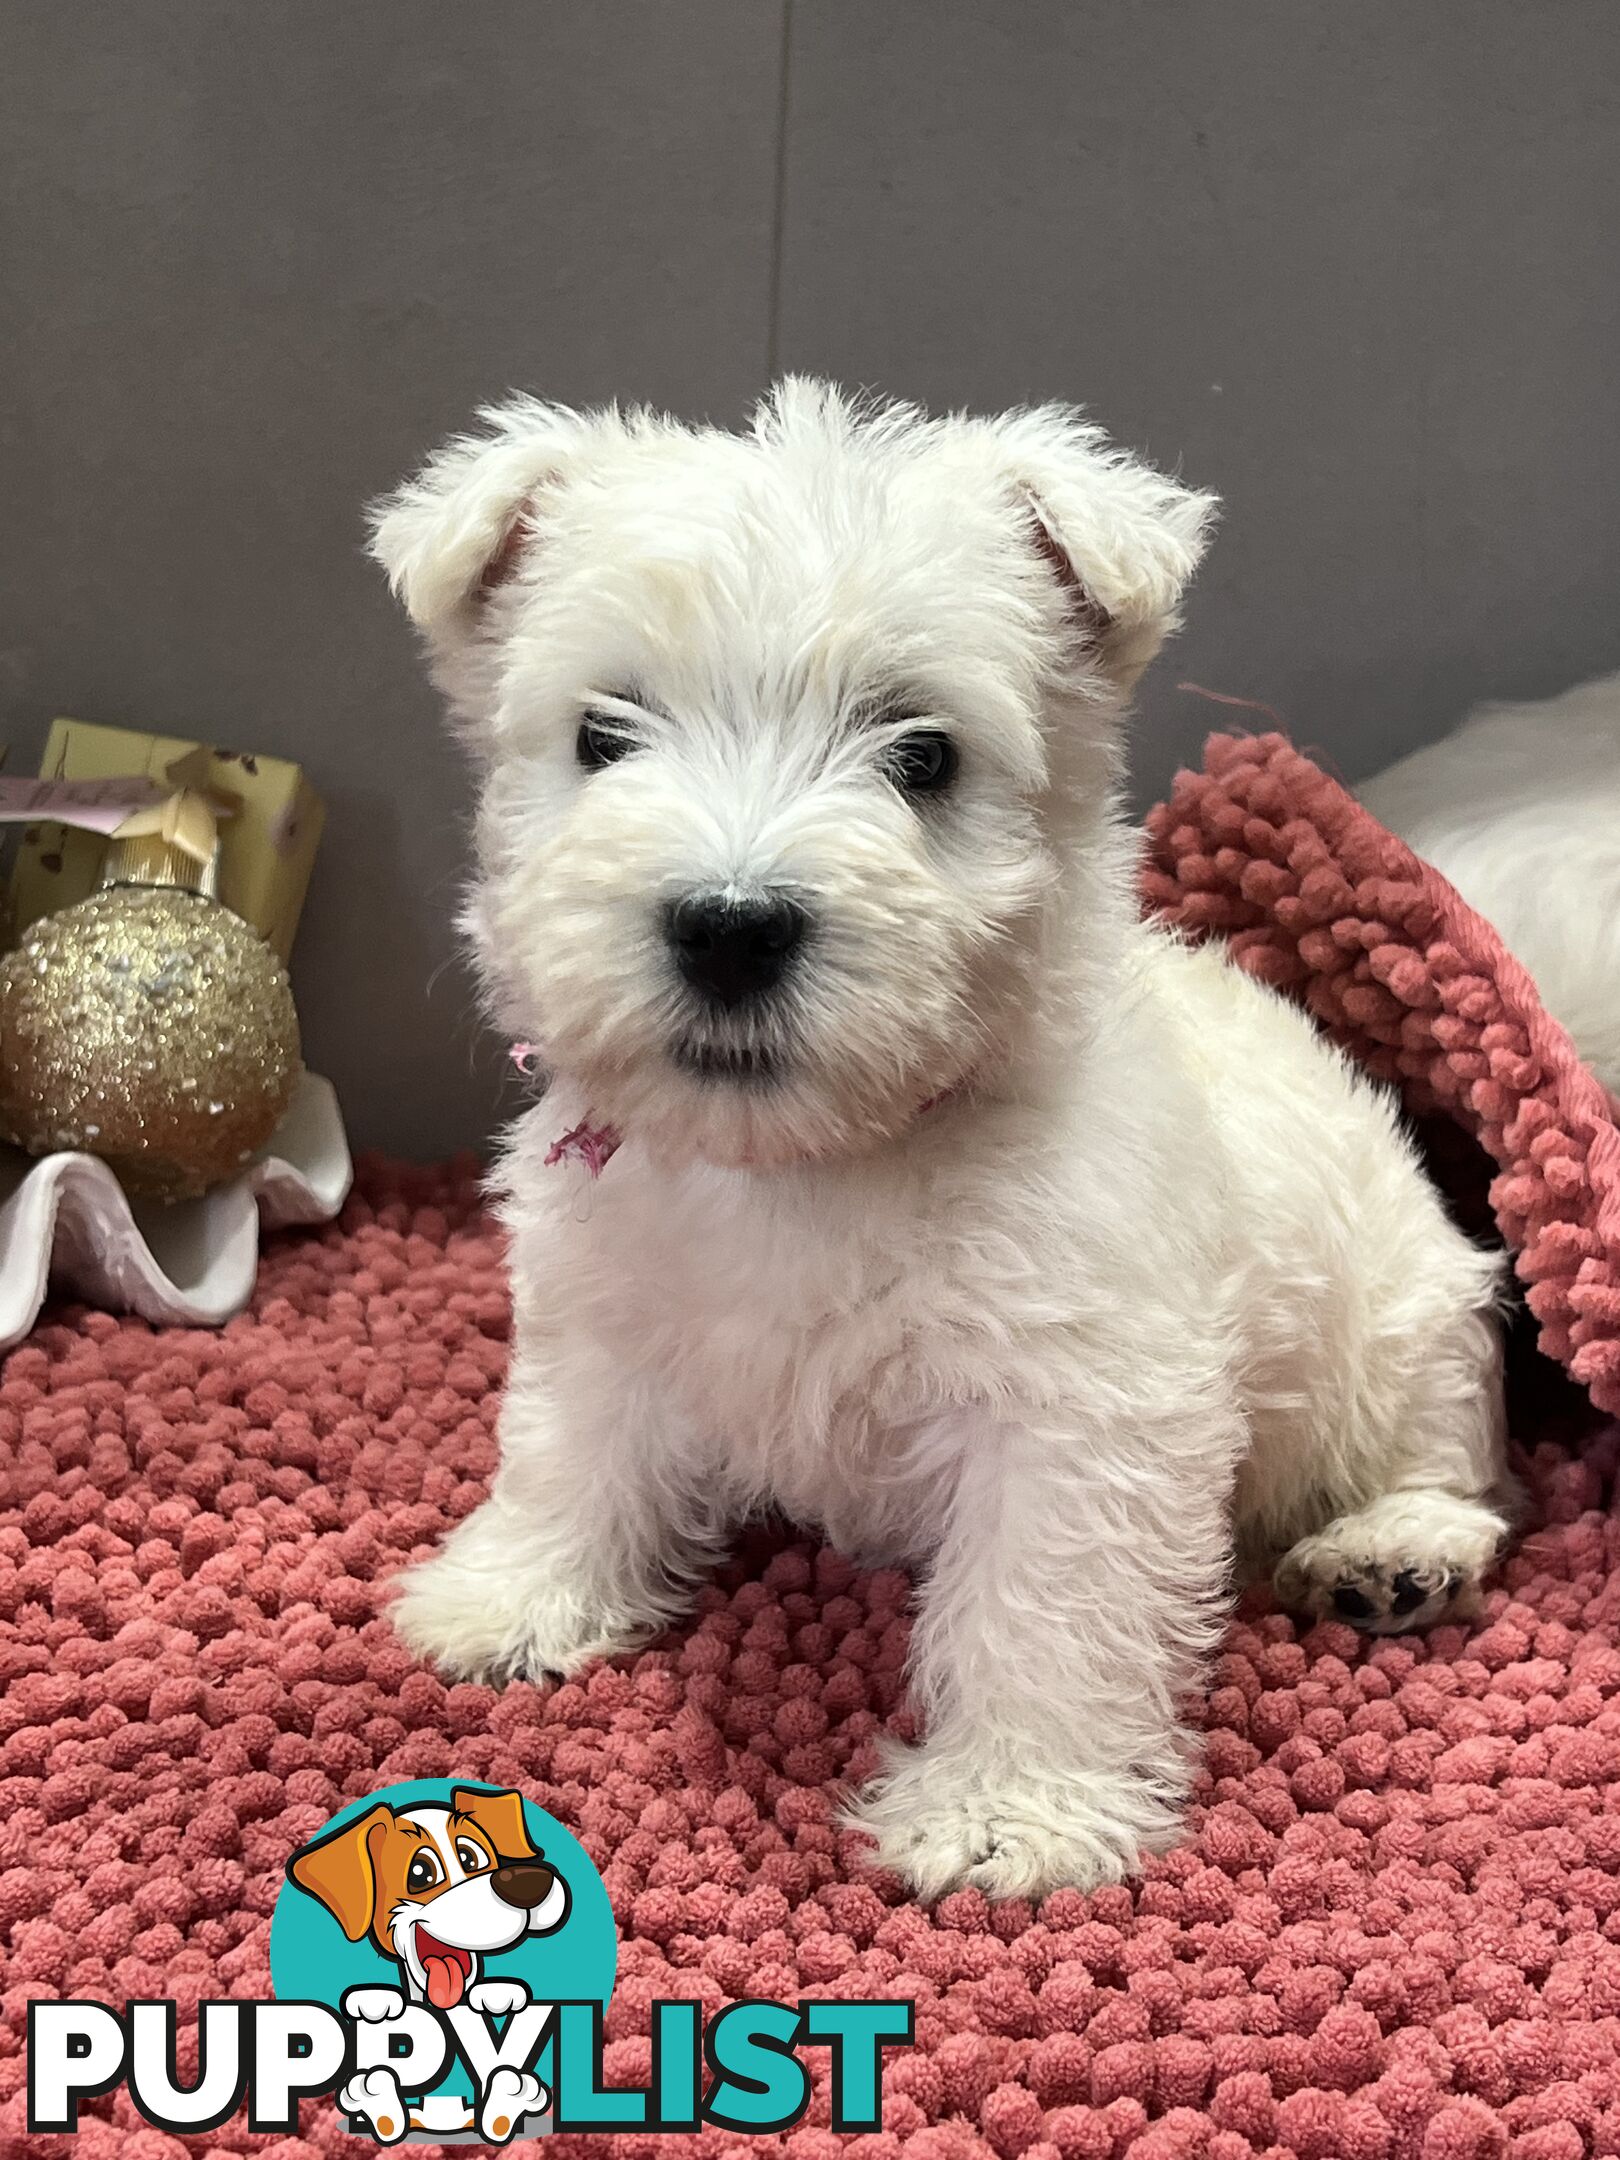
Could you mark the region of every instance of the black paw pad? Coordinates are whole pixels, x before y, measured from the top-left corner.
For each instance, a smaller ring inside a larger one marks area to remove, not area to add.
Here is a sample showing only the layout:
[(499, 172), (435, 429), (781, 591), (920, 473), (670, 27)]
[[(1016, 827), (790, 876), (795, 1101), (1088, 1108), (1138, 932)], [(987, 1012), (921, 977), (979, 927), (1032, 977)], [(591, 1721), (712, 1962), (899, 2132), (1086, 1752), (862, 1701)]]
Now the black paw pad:
[(1365, 1620), (1374, 1616), (1376, 1609), (1372, 1600), (1362, 1591), (1349, 1584), (1340, 1584), (1332, 1593), (1333, 1605), (1340, 1616), (1351, 1621)]
[(1404, 1615), (1414, 1611), (1424, 1604), (1432, 1593), (1429, 1589), (1424, 1587), (1414, 1570), (1401, 1570), (1393, 1577), (1391, 1605), (1395, 1614)]

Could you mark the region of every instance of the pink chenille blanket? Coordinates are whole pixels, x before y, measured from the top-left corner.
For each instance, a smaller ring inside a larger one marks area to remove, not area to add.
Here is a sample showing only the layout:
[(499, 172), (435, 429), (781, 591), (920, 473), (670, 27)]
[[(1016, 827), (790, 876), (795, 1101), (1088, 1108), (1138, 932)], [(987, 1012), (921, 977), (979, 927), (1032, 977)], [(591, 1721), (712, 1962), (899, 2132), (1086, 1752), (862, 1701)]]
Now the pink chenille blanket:
[(1620, 1412), (1620, 1106), (1581, 1061), (1566, 1031), (1544, 1010), (1529, 974), (1450, 885), (1281, 734), (1211, 736), (1202, 770), (1178, 775), (1169, 800), (1148, 815), (1147, 904), (1191, 936), (1223, 935), (1241, 966), (1301, 1001), (1367, 1069), (1396, 1085), (1414, 1115), (1445, 1112), (1496, 1164), (1489, 1200), (1540, 1330), (1540, 1342), (1607, 1412)]

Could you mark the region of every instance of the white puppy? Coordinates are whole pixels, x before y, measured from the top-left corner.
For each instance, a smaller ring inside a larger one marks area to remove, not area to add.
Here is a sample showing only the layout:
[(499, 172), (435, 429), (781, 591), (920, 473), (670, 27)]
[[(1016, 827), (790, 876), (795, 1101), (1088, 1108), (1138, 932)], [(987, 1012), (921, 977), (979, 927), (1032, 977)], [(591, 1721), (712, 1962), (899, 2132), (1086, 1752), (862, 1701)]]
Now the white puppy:
[[(1450, 1227), (1386, 1100), (1263, 988), (1137, 919), (1134, 840), (1118, 810), (1124, 699), (1173, 621), (1214, 505), (1117, 452), (1067, 408), (938, 421), (789, 380), (738, 438), (649, 416), (511, 404), (380, 509), (375, 543), (484, 766), (471, 932), (505, 1025), (537, 1042), (555, 1085), (512, 1133), (504, 1168), (517, 1320), (499, 1472), (489, 1499), (405, 1585), (395, 1614), (407, 1641), (459, 1675), (567, 1673), (672, 1621), (739, 1518), (774, 1503), (860, 1556), (902, 1556), (923, 1571), (912, 1671), (927, 1738), (892, 1750), (858, 1810), (882, 1858), (924, 1895), (969, 1881), (1000, 1895), (1113, 1879), (1174, 1837), (1192, 1766), (1181, 1710), (1219, 1627), (1235, 1538), (1299, 1606), (1385, 1629), (1420, 1624), (1481, 1575), (1504, 1532), (1493, 1264)], [(623, 1143), (596, 1181), (580, 1160), (608, 1129)]]
[(1369, 809), (1445, 873), (1469, 903), (1487, 917), (1535, 978), (1546, 1007), (1567, 1027), (1583, 1057), (1613, 1093), (1620, 1094), (1620, 674), (1575, 686), (1556, 699), (1531, 705), (1484, 705), (1451, 735), (1395, 764), (1358, 790)]

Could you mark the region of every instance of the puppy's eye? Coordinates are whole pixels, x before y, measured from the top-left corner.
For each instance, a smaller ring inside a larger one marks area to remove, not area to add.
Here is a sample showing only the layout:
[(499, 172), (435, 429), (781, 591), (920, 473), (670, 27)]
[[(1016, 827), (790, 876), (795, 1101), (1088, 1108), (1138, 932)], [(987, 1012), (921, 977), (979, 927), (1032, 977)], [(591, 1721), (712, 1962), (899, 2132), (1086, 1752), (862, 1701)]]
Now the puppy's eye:
[(467, 1874), (480, 1872), (489, 1866), (488, 1856), (481, 1847), (465, 1839), (457, 1840), (455, 1850), (458, 1863)]
[(585, 771), (596, 771), (622, 758), (636, 747), (635, 737), (626, 722), (610, 714), (595, 710), (586, 710), (579, 724), (575, 742), (576, 761)]
[(410, 1892), (419, 1893), (433, 1887), (443, 1880), (443, 1872), (436, 1854), (424, 1848), (417, 1851), (410, 1862), (406, 1878), (406, 1887)]
[(917, 729), (898, 738), (889, 748), (885, 762), (888, 775), (899, 788), (909, 795), (937, 794), (949, 787), (958, 772), (959, 758), (955, 744), (948, 735), (938, 729)]

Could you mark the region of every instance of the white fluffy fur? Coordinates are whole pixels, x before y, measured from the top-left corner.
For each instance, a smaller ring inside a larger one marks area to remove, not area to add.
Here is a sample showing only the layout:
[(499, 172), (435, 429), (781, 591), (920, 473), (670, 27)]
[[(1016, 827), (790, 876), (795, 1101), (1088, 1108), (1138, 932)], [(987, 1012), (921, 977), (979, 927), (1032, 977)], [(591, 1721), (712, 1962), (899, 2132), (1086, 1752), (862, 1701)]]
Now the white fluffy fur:
[(1395, 764), (1359, 791), (1370, 810), (1446, 874), (1471, 905), (1486, 916), (1533, 975), (1547, 1008), (1565, 1025), (1584, 1058), (1613, 1092), (1620, 1093), (1620, 673), (1580, 685), (1545, 703), (1482, 706), (1446, 739)]
[[(542, 1044), (556, 1083), (512, 1133), (504, 1167), (518, 1333), (490, 1499), (407, 1579), (395, 1612), (406, 1639), (456, 1674), (566, 1673), (673, 1620), (740, 1517), (775, 1503), (857, 1555), (902, 1557), (923, 1575), (912, 1663), (925, 1740), (893, 1748), (855, 1812), (911, 1886), (1028, 1894), (1116, 1877), (1175, 1836), (1193, 1759), (1181, 1714), (1219, 1627), (1236, 1542), (1311, 1610), (1350, 1587), (1374, 1627), (1417, 1624), (1478, 1578), (1504, 1529), (1493, 1265), (1449, 1226), (1385, 1099), (1317, 1039), (1306, 1019), (1223, 963), (1140, 924), (1118, 792), (1124, 695), (1171, 623), (1214, 505), (1121, 455), (1067, 408), (943, 421), (788, 381), (739, 438), (638, 413), (578, 415), (520, 401), (447, 450), (378, 514), (377, 544), (485, 769), (471, 928), (493, 997), (510, 1030)], [(692, 1010), (660, 938), (661, 909), (691, 888), (793, 890), (816, 926), (785, 995), (736, 1028), (784, 1061), (772, 1088), (690, 1077), (669, 1058), (675, 1034), (726, 1029)], [(961, 776), (941, 799), (909, 802), (884, 773), (885, 750), (920, 713), (959, 742)], [(573, 745), (583, 705), (628, 696), (639, 747), (604, 770), (578, 770)], [(626, 1136), (598, 1183), (545, 1153), (586, 1111)], [(1078, 608), (1041, 528), (1089, 597)]]

